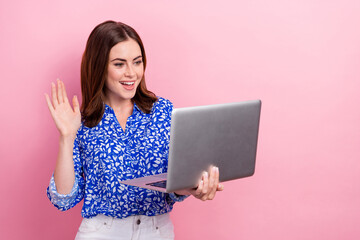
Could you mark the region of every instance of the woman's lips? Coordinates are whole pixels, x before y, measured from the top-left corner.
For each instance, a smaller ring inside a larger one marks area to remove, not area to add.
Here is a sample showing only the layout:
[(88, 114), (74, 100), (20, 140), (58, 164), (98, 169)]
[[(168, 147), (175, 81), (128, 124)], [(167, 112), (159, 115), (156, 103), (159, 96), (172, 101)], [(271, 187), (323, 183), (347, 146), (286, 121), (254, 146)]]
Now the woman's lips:
[(120, 84), (127, 90), (133, 90), (135, 86), (135, 81), (120, 81)]

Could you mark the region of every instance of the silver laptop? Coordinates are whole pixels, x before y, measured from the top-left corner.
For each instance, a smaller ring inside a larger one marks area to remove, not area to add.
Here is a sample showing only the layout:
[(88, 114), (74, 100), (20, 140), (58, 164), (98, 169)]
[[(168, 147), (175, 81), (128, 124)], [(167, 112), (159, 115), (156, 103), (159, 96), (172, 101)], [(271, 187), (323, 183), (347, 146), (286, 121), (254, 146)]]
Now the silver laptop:
[(125, 184), (165, 192), (171, 192), (196, 187), (204, 171), (209, 171), (212, 166), (217, 166), (219, 170), (221, 182), (252, 176), (255, 170), (255, 163), (257, 147), (261, 101), (259, 100), (252, 100), (243, 102), (183, 108), (178, 108), (173, 110), (172, 114), (168, 163), (168, 172), (162, 174), (149, 176), (119, 182)]

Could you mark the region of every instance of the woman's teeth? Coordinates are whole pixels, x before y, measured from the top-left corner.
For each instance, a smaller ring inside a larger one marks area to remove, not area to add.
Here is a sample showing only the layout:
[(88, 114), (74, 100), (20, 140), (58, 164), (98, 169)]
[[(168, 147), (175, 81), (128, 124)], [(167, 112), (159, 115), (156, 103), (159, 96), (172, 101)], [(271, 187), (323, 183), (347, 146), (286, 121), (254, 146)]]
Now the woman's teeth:
[(132, 85), (136, 82), (120, 82), (121, 84), (130, 86), (131, 85)]

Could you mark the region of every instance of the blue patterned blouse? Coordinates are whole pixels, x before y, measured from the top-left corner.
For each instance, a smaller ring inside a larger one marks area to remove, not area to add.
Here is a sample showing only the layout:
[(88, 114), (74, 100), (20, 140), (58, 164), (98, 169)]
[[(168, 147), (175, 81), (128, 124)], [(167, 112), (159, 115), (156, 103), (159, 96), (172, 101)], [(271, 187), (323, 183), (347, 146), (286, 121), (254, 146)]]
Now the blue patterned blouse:
[(58, 194), (54, 180), (52, 176), (47, 192), (48, 198), (59, 209), (63, 211), (68, 210), (84, 199), (84, 204), (82, 210), (82, 216), (87, 218), (102, 214), (113, 217), (124, 218), (133, 215), (143, 215), (152, 216), (171, 212), (174, 202), (184, 200), (187, 196), (178, 196), (173, 193), (168, 194), (136, 187), (120, 184), (119, 181), (161, 173), (167, 172), (167, 163), (169, 146), (171, 115), (173, 107), (172, 102), (160, 97), (154, 104), (150, 114), (144, 114), (134, 103), (133, 114), (128, 118), (124, 132), (119, 123), (112, 108), (106, 105), (103, 117), (97, 126), (90, 128), (82, 125), (78, 131), (74, 144), (73, 156), (75, 173), (75, 182), (71, 193), (67, 195)]

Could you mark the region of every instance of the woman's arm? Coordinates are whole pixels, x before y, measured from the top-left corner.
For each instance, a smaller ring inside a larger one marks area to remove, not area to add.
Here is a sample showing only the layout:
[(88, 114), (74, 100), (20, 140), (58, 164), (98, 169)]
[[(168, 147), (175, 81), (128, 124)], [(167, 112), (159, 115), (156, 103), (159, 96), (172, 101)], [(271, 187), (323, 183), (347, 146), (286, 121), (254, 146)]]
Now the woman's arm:
[(48, 94), (45, 95), (49, 110), (60, 134), (58, 156), (54, 173), (54, 179), (56, 184), (57, 192), (61, 194), (66, 194), (70, 193), (73, 187), (75, 179), (73, 156), (74, 141), (78, 130), (81, 125), (81, 116), (79, 107), (79, 103), (75, 95), (72, 100), (73, 108), (71, 106), (68, 100), (64, 83), (57, 79), (57, 87), (53, 82), (51, 88), (51, 100)]

